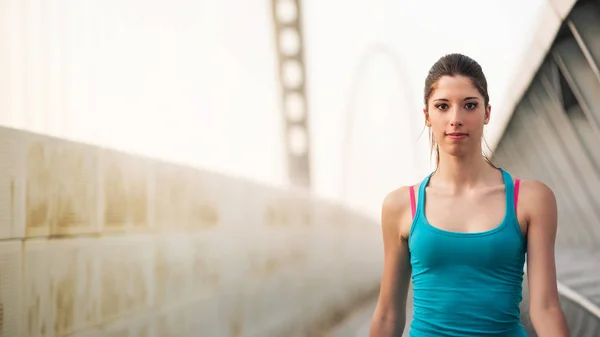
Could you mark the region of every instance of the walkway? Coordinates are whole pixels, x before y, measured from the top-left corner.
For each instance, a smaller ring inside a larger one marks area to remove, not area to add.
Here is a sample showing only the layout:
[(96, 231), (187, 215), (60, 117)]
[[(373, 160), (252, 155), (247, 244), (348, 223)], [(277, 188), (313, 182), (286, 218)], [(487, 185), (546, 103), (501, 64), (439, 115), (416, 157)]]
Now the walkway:
[[(376, 297), (359, 308), (331, 331), (331, 332), (323, 337), (369, 337), (369, 332), (371, 320), (377, 301)], [(412, 297), (412, 290), (410, 290), (407, 297), (407, 321), (403, 337), (408, 337), (408, 332), (412, 315), (412, 308), (413, 304)]]

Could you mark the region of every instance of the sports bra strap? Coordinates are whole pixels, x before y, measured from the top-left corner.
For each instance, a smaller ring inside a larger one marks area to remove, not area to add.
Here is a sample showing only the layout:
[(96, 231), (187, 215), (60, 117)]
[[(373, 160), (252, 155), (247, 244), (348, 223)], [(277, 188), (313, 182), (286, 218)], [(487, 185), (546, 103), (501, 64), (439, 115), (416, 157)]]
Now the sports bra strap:
[(520, 179), (516, 179), (514, 185), (514, 203), (515, 215), (517, 211), (518, 199), (520, 183)]
[(409, 189), (410, 191), (410, 199), (412, 216), (413, 218), (415, 217), (416, 209), (415, 199), (414, 190), (414, 184), (412, 187), (411, 185)]

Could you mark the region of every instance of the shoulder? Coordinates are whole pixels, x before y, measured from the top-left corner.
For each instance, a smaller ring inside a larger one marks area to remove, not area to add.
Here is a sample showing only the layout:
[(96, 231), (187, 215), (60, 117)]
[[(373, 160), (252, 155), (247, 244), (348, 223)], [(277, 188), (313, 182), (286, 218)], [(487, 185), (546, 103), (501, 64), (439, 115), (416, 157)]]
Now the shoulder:
[(406, 209), (410, 207), (410, 186), (402, 186), (388, 193), (385, 197), (383, 201), (382, 208), (382, 213), (397, 214), (403, 213)]
[[(402, 186), (388, 193), (384, 198), (381, 211), (382, 221), (382, 225), (389, 230), (393, 230), (399, 233), (403, 237), (407, 237), (407, 236), (412, 218), (411, 203), (411, 197), (410, 186)], [(415, 202), (416, 200), (417, 187), (415, 187)]]
[(520, 195), (520, 199), (536, 206), (542, 206), (551, 204), (555, 202), (555, 196), (553, 191), (550, 187), (543, 183), (539, 181), (535, 180), (521, 180), (519, 193)]
[(535, 214), (546, 213), (552, 213), (556, 211), (556, 198), (552, 189), (542, 182), (535, 180), (522, 180), (520, 184), (519, 197), (519, 207), (525, 211), (528, 219), (537, 215)]

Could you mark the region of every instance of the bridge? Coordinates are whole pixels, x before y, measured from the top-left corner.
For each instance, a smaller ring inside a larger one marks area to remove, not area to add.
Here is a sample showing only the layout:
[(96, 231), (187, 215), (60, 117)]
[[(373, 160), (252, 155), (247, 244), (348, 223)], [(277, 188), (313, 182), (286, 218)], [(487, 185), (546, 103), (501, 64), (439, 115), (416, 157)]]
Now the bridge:
[[(0, 108), (4, 111), (0, 136), (2, 162), (0, 218), (0, 337), (366, 337), (377, 296), (383, 258), (379, 225), (375, 210), (386, 187), (377, 176), (366, 198), (360, 184), (349, 178), (364, 173), (356, 146), (328, 153), (315, 145), (309, 111), (311, 94), (307, 71), (325, 71), (318, 65), (309, 68), (304, 43), (310, 39), (301, 20), (303, 12), (300, 1), (273, 1), (269, 13), (248, 7), (236, 7), (232, 15), (255, 15), (273, 24), (275, 47), (266, 61), (252, 48), (270, 50), (260, 41), (240, 47), (227, 45), (222, 55), (243, 53), (254, 62), (276, 63), (278, 81), (270, 82), (253, 70), (238, 76), (221, 68), (214, 87), (240, 86), (242, 103), (213, 95), (218, 90), (192, 81), (176, 88), (199, 92), (197, 101), (170, 87), (176, 76), (214, 74), (208, 65), (194, 65), (195, 57), (209, 62), (201, 49), (185, 49), (191, 53), (177, 53), (183, 34), (207, 36), (202, 25), (217, 24), (213, 5), (174, 0), (168, 7), (157, 1), (136, 8), (131, 0), (109, 8), (87, 2), (55, 2), (56, 8), (45, 2), (0, 0), (1, 54)], [(504, 95), (506, 101), (493, 112), (497, 127), (486, 131), (494, 163), (521, 177), (538, 179), (551, 186), (557, 197), (560, 216), (556, 255), (559, 294), (573, 337), (600, 335), (600, 152), (596, 148), (600, 141), (600, 1), (549, 0), (540, 2), (532, 32)], [(255, 78), (271, 95), (259, 99), (279, 101), (282, 114), (263, 118), (283, 120), (284, 151), (279, 161), (260, 154), (274, 151), (272, 136), (254, 125), (262, 110), (241, 116), (238, 110), (263, 93), (252, 86)], [(346, 146), (357, 143), (357, 116), (356, 107), (365, 104), (355, 93), (369, 75), (359, 71), (354, 81), (349, 115), (338, 137)], [(415, 167), (401, 170), (403, 181), (411, 181), (429, 168), (422, 164), (426, 143), (416, 142), (414, 147), (398, 149)], [(331, 153), (343, 152), (339, 161), (357, 169), (343, 172), (340, 185), (323, 183), (341, 175), (316, 175), (315, 166), (329, 168)], [(229, 154), (233, 147), (224, 141), (246, 128), (256, 129), (246, 141), (265, 148), (242, 147), (240, 159)], [(408, 65), (394, 56), (394, 49), (378, 46), (367, 57), (384, 56), (400, 74)], [(224, 108), (182, 123), (183, 111), (189, 115), (218, 105), (228, 103), (237, 115)], [(521, 318), (530, 336), (535, 336), (528, 314), (526, 281)], [(210, 143), (188, 136), (194, 129), (216, 141)], [(221, 158), (210, 163), (195, 162), (187, 157), (191, 150), (195, 157)], [(405, 85), (391, 81), (394, 95), (412, 95), (396, 89)], [(282, 170), (266, 170), (260, 164), (269, 161)], [(137, 116), (125, 114), (139, 99)], [(171, 118), (159, 120), (153, 114), (166, 110)], [(395, 146), (406, 140), (388, 139)], [(225, 40), (230, 30), (218, 31)], [(135, 48), (153, 53), (134, 54)], [(158, 12), (166, 21), (154, 20)], [(120, 125), (109, 118), (123, 118)], [(210, 128), (202, 122), (211, 117)], [(240, 172), (254, 171), (250, 178)], [(124, 58), (127, 66), (117, 67)], [(261, 28), (247, 27), (249, 33)]]

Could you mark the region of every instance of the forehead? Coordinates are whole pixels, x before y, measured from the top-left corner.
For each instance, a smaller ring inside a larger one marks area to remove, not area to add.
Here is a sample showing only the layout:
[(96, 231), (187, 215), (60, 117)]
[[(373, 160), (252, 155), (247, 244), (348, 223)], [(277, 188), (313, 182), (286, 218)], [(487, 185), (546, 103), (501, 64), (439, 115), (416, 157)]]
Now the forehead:
[(448, 99), (456, 98), (461, 99), (465, 97), (481, 97), (481, 95), (477, 89), (473, 84), (470, 78), (458, 75), (456, 76), (444, 76), (439, 79), (434, 86), (434, 89), (430, 99), (439, 99), (443, 98)]

